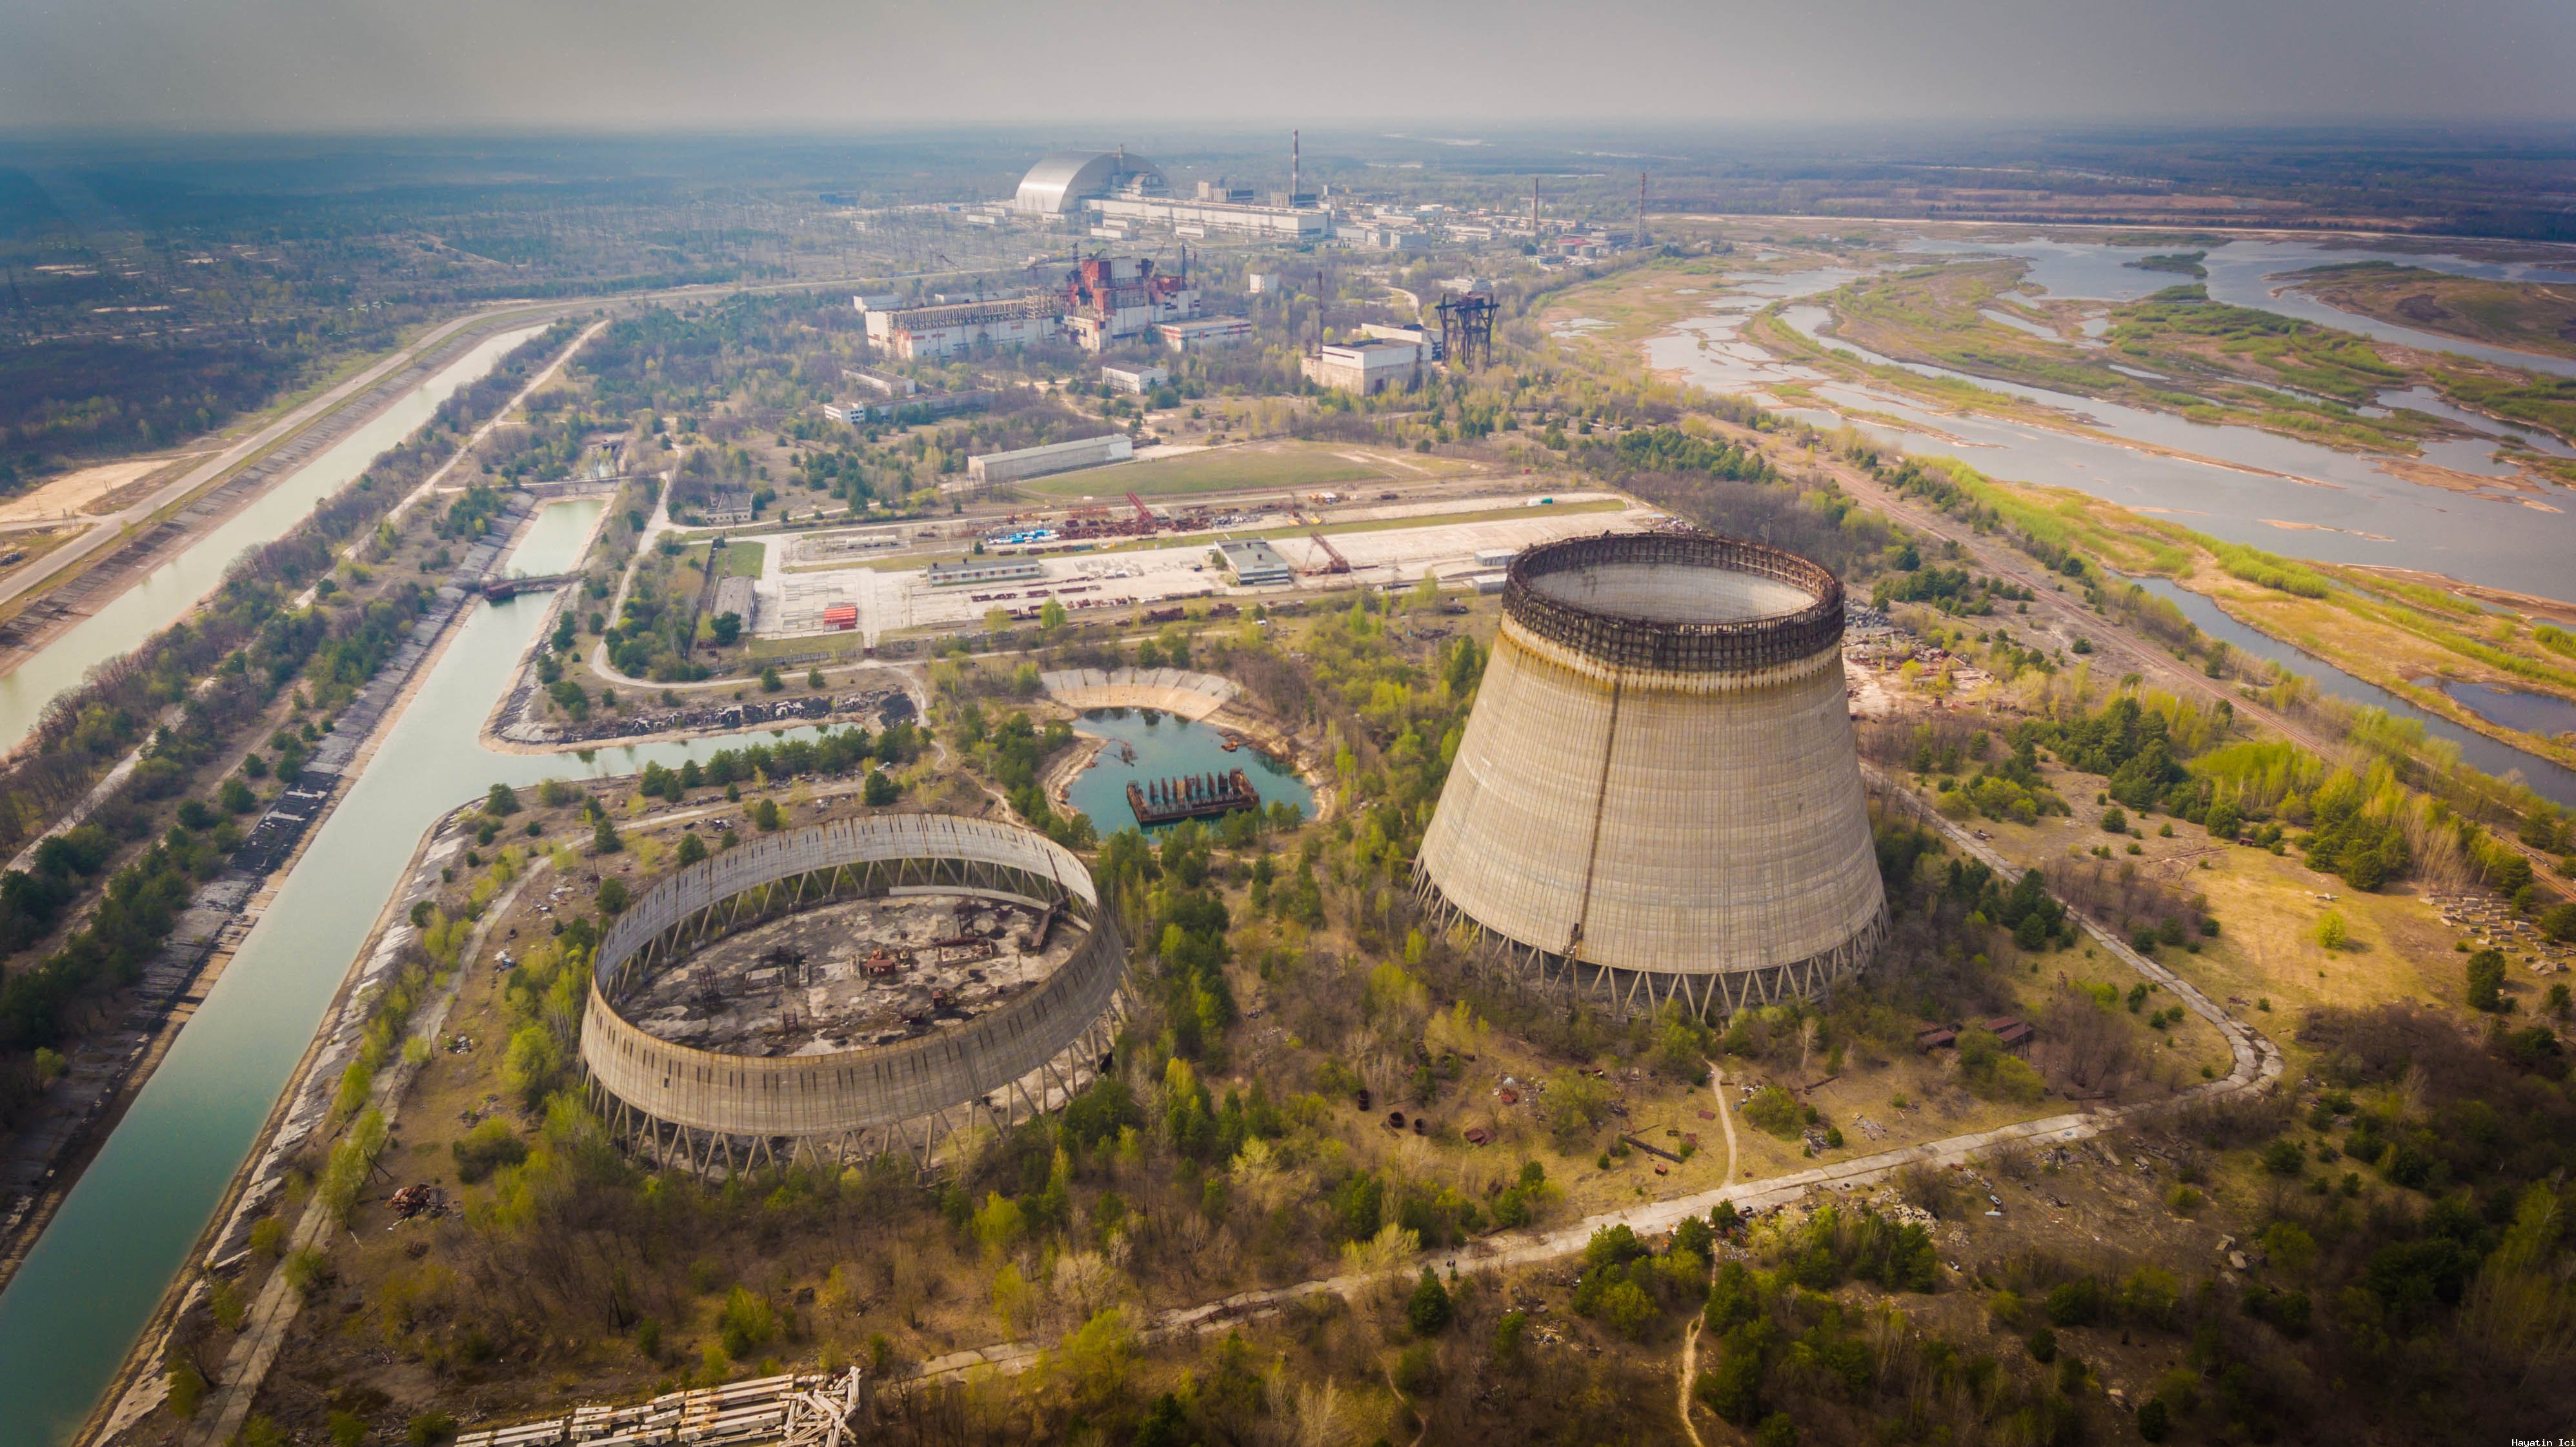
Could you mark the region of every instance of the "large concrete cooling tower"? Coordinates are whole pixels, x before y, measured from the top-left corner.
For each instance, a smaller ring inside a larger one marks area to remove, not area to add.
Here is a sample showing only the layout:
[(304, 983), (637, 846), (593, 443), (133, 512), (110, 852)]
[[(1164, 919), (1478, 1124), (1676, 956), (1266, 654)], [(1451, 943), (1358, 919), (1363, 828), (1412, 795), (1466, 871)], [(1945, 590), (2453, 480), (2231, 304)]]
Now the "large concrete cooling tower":
[(1467, 924), (1544, 979), (1569, 983), (1626, 1009), (1678, 999), (1709, 1015), (1795, 996), (1814, 998), (1867, 963), (1883, 935), (1885, 912), (1841, 671), (1843, 589), (1823, 566), (1768, 546), (1715, 536), (1603, 535), (1532, 548), (1515, 562), (1505, 588), (1501, 627), (1457, 756), (1420, 852), (1416, 884), (1442, 918)]

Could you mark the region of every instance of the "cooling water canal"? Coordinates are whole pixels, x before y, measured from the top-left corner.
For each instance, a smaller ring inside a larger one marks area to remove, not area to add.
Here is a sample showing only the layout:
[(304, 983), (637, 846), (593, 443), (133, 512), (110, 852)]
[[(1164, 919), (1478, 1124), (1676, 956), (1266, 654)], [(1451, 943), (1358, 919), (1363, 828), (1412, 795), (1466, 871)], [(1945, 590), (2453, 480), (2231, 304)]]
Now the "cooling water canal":
[(1106, 741), (1104, 748), (1066, 790), (1071, 805), (1087, 815), (1102, 836), (1139, 826), (1125, 792), (1131, 780), (1141, 786), (1179, 776), (1225, 776), (1241, 768), (1265, 805), (1281, 800), (1310, 815), (1313, 809), (1313, 792), (1290, 765), (1265, 753), (1247, 741), (1229, 752), (1223, 730), (1159, 711), (1121, 708), (1086, 711), (1076, 726), (1083, 733)]
[[(668, 766), (774, 736), (769, 730), (684, 744), (644, 744), (573, 754), (521, 755), (486, 750), (479, 733), (547, 613), (547, 598), (530, 594), (508, 603), (474, 606), (355, 782), (42, 1237), (0, 1301), (0, 1447), (50, 1447), (66, 1439), (104, 1389), (236, 1173), (424, 833), (434, 820), (500, 781), (524, 788), (548, 777), (595, 777), (636, 773), (650, 760)], [(599, 502), (557, 504), (539, 527), (568, 551), (528, 559), (529, 572), (568, 566)]]
[(77, 685), (96, 665), (131, 651), (213, 592), (236, 557), (280, 537), (324, 499), (356, 479), (377, 456), (415, 431), (456, 391), (488, 374), (508, 352), (544, 329), (532, 326), (491, 336), (287, 476), (250, 505), (119, 594), (113, 601), (55, 638), (37, 654), (0, 679), (0, 752), (13, 747), (31, 732), (54, 695)]

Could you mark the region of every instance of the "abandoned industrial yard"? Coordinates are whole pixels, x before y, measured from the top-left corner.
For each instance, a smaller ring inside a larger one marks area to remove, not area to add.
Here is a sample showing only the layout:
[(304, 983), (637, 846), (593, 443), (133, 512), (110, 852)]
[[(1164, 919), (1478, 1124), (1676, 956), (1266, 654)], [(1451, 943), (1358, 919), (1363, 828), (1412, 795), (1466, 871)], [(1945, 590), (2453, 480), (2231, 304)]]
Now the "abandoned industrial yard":
[(446, 4), (382, 21), (135, 3), (102, 25), (19, 4), (0, 66), (0, 1447), (1488, 1447), (2563, 1442), (2576, 1402), (2576, 254), (2564, 19), (2476, 0), (2431, 22), (2313, 4), (2225, 26), (2156, 5), (2029, 17), (1853, 12), (1056, 10), (613, 12), (585, 0), (504, 23)]

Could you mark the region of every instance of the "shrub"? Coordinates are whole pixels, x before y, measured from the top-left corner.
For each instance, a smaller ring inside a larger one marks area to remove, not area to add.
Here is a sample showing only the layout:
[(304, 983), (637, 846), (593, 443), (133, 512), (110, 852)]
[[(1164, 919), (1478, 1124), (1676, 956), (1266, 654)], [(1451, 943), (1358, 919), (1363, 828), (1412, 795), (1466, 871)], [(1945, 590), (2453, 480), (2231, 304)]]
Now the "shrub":
[(2490, 1013), (2502, 1011), (2503, 1005), (2501, 989), (2505, 974), (2505, 958), (2499, 950), (2485, 949), (2473, 953), (2466, 967), (2466, 1002), (2470, 1008)]
[(1653, 1298), (1634, 1282), (1623, 1279), (1610, 1285), (1599, 1293), (1595, 1306), (1595, 1314), (1613, 1331), (1624, 1339), (1636, 1340), (1658, 1312)]
[(280, 1268), (289, 1286), (301, 1295), (309, 1295), (326, 1281), (328, 1274), (328, 1261), (319, 1248), (308, 1246), (292, 1253), (286, 1257)]
[(1728, 1333), (1717, 1369), (1703, 1374), (1693, 1389), (1704, 1405), (1721, 1419), (1741, 1427), (1753, 1425), (1764, 1417), (1761, 1389), (1764, 1377), (1761, 1326), (1749, 1325)]
[(2032, 1332), (2025, 1340), (2026, 1349), (2034, 1360), (2043, 1364), (2051, 1362), (2057, 1355), (2057, 1342), (2055, 1332), (2049, 1326), (2041, 1326)]
[(2115, 806), (2105, 810), (2100, 820), (2100, 827), (2105, 833), (2126, 834), (2128, 827), (2127, 816), (2121, 808)]
[(777, 1326), (775, 1310), (767, 1300), (743, 1287), (737, 1286), (729, 1294), (719, 1320), (719, 1341), (726, 1356), (738, 1361), (746, 1359), (750, 1353), (767, 1344), (775, 1337)]
[(2091, 1277), (2082, 1277), (2054, 1288), (2046, 1298), (2045, 1311), (2049, 1321), (2056, 1326), (2089, 1326), (2099, 1318), (2102, 1308), (2102, 1292), (2099, 1282)]
[[(1399, 1356), (1393, 1375), (1397, 1388), (1406, 1394), (1419, 1397), (1435, 1393), (1439, 1385), (1438, 1357), (1436, 1349), (1427, 1341), (1408, 1346)], [(1188, 1440), (1176, 1432), (1169, 1440), (1176, 1444)], [(1140, 1431), (1139, 1441), (1144, 1440)]]
[(494, 1117), (485, 1120), (451, 1145), (459, 1180), (467, 1184), (479, 1183), (501, 1167), (514, 1166), (525, 1160), (528, 1150), (504, 1118)]
[(1440, 1333), (1452, 1320), (1454, 1309), (1451, 1297), (1430, 1267), (1424, 1266), (1407, 1305), (1407, 1322), (1416, 1334), (1425, 1337)]
[(176, 1350), (175, 1344), (168, 1363), (169, 1384), (166, 1405), (172, 1414), (183, 1419), (194, 1419), (201, 1407), (210, 1383), (184, 1352)]
[(1804, 1121), (1804, 1114), (1794, 1097), (1781, 1086), (1768, 1085), (1755, 1092), (1741, 1107), (1740, 1113), (1749, 1124), (1785, 1140), (1797, 1138)]
[(2348, 944), (2348, 928), (2345, 919), (2337, 912), (2330, 911), (2319, 921), (2314, 933), (2315, 942), (2328, 952), (2338, 952)]
[(2149, 1398), (2137, 1408), (2136, 1423), (2141, 1438), (2149, 1443), (2160, 1442), (2169, 1434), (2171, 1425), (2169, 1410), (2161, 1397)]

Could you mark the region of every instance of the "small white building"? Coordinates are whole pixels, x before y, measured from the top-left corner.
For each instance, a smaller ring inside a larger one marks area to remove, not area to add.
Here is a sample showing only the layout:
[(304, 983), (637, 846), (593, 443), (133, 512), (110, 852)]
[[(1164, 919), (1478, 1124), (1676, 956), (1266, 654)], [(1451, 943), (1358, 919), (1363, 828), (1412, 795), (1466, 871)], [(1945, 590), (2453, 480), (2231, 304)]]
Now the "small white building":
[(1283, 278), (1277, 273), (1252, 272), (1246, 275), (1246, 291), (1250, 294), (1274, 294), (1284, 291)]
[(1235, 317), (1217, 317), (1159, 324), (1156, 330), (1164, 344), (1172, 350), (1184, 352), (1229, 345), (1248, 340), (1254, 336), (1254, 328), (1250, 319)]
[(867, 388), (887, 397), (910, 397), (918, 391), (918, 383), (912, 378), (868, 368), (843, 368), (842, 375), (844, 381)]
[(1140, 394), (1161, 386), (1169, 380), (1168, 369), (1159, 366), (1121, 367), (1103, 365), (1101, 372), (1102, 380), (1116, 390), (1127, 394)]
[(1445, 343), (1439, 333), (1430, 331), (1418, 323), (1409, 324), (1363, 323), (1361, 329), (1364, 336), (1374, 339), (1413, 343), (1423, 347), (1425, 359), (1436, 361), (1443, 359)]
[(1238, 585), (1248, 587), (1272, 586), (1294, 582), (1294, 573), (1286, 560), (1267, 541), (1257, 540), (1231, 540), (1219, 543), (1216, 550), (1220, 564), (1235, 575)]
[(1366, 395), (1392, 388), (1406, 389), (1418, 384), (1431, 359), (1425, 342), (1374, 339), (1357, 343), (1323, 346), (1314, 354), (1301, 358), (1301, 375), (1321, 386)]
[(970, 457), (968, 461), (969, 476), (977, 484), (989, 484), (1009, 482), (1128, 460), (1133, 456), (1133, 443), (1127, 435), (1115, 433), (1097, 437)]

